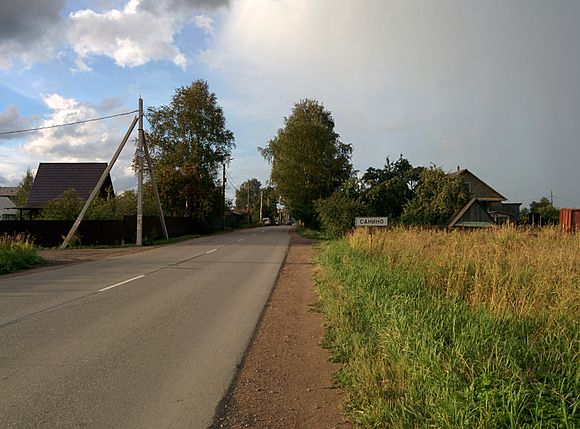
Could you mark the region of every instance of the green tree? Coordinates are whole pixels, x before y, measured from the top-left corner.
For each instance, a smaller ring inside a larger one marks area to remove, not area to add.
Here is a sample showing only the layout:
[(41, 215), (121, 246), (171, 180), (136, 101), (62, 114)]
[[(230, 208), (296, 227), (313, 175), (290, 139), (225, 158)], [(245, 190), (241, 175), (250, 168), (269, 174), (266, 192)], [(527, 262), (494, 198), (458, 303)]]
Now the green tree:
[(260, 205), (261, 183), (258, 179), (254, 178), (245, 181), (240, 185), (240, 189), (236, 190), (235, 204), (237, 208), (243, 209), (248, 208), (250, 209), (254, 220), (258, 220)]
[(315, 208), (321, 223), (322, 229), (331, 236), (336, 237), (340, 237), (349, 230), (354, 227), (354, 221), (355, 217), (368, 215), (370, 210), (369, 206), (362, 200), (356, 179), (353, 178), (348, 181), (338, 190), (329, 197), (320, 199), (315, 202)]
[(451, 216), (464, 206), (470, 200), (470, 195), (468, 189), (459, 176), (453, 177), (445, 173), (441, 168), (433, 166), (422, 171), (420, 175), (418, 184), (415, 189), (415, 195), (405, 206), (401, 218), (404, 223), (418, 225), (435, 225), (444, 226)]
[(397, 161), (393, 163), (387, 158), (384, 169), (369, 168), (363, 176), (362, 181), (364, 185), (367, 189), (363, 198), (376, 216), (387, 216), (393, 219), (399, 218), (403, 211), (403, 208), (414, 195), (414, 189), (418, 182), (423, 167), (413, 167), (410, 162), (401, 155)]
[(555, 207), (547, 197), (543, 197), (538, 201), (532, 201), (530, 204), (530, 212), (540, 214), (542, 218), (542, 224), (559, 224), (559, 209)]
[(34, 176), (29, 167), (19, 184), (15, 203), (18, 206), (23, 206), (27, 201), (30, 190), (34, 181)]
[(80, 199), (75, 189), (68, 189), (59, 197), (48, 202), (46, 204), (42, 210), (41, 215), (41, 219), (50, 220), (73, 220), (77, 218), (84, 204), (84, 200)]
[(276, 190), (276, 189), (271, 186), (267, 186), (261, 189), (262, 195), (262, 218), (267, 217), (273, 219), (277, 217), (277, 206), (279, 199), (279, 195)]
[(277, 134), (265, 148), (260, 148), (261, 154), (271, 163), (271, 181), (288, 207), (294, 218), (303, 220), (307, 226), (316, 226), (317, 221), (314, 208), (314, 200), (330, 196), (346, 180), (351, 176), (352, 168), (350, 161), (352, 153), (352, 146), (341, 142), (334, 129), (335, 125), (332, 115), (322, 104), (314, 100), (305, 99), (295, 104), (289, 117), (284, 118), (284, 127), (278, 130)]
[(221, 181), (220, 174), (222, 163), (228, 163), (234, 143), (233, 133), (227, 128), (222, 108), (218, 105), (216, 95), (210, 92), (207, 82), (198, 79), (189, 86), (177, 88), (170, 105), (148, 109), (148, 119), (152, 127), (148, 135), (148, 141), (152, 157), (156, 180), (164, 209), (169, 214), (180, 216), (190, 216), (201, 222), (205, 222), (208, 214), (221, 210)]

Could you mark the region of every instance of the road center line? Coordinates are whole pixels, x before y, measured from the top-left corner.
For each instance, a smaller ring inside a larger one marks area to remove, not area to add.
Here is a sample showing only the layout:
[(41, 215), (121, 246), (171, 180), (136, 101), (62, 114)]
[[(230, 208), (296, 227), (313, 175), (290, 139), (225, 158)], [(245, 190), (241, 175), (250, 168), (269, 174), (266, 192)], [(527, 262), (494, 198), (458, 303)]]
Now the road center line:
[(209, 254), (210, 254), (218, 250), (217, 249), (216, 247), (215, 249), (213, 249), (204, 253)]
[(104, 288), (98, 290), (98, 292), (102, 292), (116, 287), (133, 281), (142, 278), (146, 276), (144, 275), (140, 275), (135, 277), (118, 283)]

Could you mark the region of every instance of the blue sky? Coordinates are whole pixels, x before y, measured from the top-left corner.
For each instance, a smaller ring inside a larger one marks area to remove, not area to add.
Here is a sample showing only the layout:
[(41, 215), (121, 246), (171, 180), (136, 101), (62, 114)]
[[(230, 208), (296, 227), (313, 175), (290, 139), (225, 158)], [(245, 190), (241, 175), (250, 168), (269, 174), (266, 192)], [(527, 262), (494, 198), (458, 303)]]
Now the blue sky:
[[(353, 164), (357, 170), (383, 166), (386, 157), (397, 158), (401, 153), (416, 165), (436, 164), (448, 171), (466, 167), (511, 200), (526, 203), (552, 193), (557, 207), (580, 207), (580, 44), (580, 2), (572, 0), (471, 0), (363, 0), (82, 0), (3, 0), (0, 4), (0, 132), (55, 124), (134, 110), (141, 94), (146, 107), (168, 104), (176, 88), (201, 78), (207, 80), (225, 112), (228, 127), (235, 133), (237, 146), (229, 172), (232, 186), (255, 176), (265, 184), (270, 170), (256, 149), (274, 136), (295, 103), (303, 98), (316, 98), (332, 111), (341, 140), (354, 146)], [(36, 169), (39, 162), (109, 160), (131, 120), (127, 117), (81, 126), (0, 138), (0, 185), (17, 185), (27, 168)], [(114, 187), (118, 190), (136, 186), (129, 166), (134, 148), (128, 145), (113, 172)]]

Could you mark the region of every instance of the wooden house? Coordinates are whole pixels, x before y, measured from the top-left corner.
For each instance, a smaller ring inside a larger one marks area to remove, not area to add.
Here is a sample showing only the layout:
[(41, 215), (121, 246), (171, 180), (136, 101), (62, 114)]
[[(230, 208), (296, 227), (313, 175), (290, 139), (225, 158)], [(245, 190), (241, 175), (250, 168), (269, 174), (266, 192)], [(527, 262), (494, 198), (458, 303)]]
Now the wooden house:
[[(32, 215), (40, 212), (45, 205), (50, 201), (58, 198), (67, 190), (74, 189), (80, 199), (87, 200), (93, 190), (107, 167), (107, 163), (89, 162), (82, 162), (80, 163), (40, 163), (30, 190), (27, 201), (24, 205), (17, 208), (20, 210), (26, 210)], [(99, 192), (99, 196), (106, 197), (109, 192), (113, 192), (112, 180), (109, 173)]]
[(488, 227), (495, 224), (518, 223), (521, 203), (508, 202), (506, 198), (474, 174), (466, 169), (456, 171), (450, 174), (450, 176), (460, 176), (471, 194), (471, 200), (457, 213), (452, 217), (447, 226), (448, 228), (459, 227)]

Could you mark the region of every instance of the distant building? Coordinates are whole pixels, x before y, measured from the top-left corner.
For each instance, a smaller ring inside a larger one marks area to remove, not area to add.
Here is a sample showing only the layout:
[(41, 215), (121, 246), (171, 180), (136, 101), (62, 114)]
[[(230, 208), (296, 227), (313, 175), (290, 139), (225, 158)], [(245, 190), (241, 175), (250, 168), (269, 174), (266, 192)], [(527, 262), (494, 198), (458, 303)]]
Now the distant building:
[[(107, 163), (98, 163), (83, 162), (79, 163), (40, 163), (30, 190), (27, 201), (23, 206), (17, 207), (18, 210), (24, 210), (29, 211), (30, 215), (40, 212), (49, 201), (59, 198), (67, 190), (74, 189), (80, 199), (87, 200), (107, 167)], [(113, 193), (113, 187), (110, 175), (108, 175), (99, 192), (99, 196), (106, 197), (109, 191)]]
[(559, 212), (559, 223), (562, 229), (567, 232), (571, 232), (580, 230), (580, 209), (566, 208), (561, 208)]
[(496, 224), (515, 223), (519, 222), (520, 207), (521, 203), (508, 202), (506, 198), (467, 169), (463, 169), (456, 172), (450, 173), (450, 176), (460, 176), (471, 194), (472, 198), (459, 212), (454, 215), (447, 225), (448, 228), (459, 227), (488, 227)]
[(16, 206), (12, 200), (6, 196), (0, 196), (0, 220), (15, 220), (17, 217), (17, 213)]
[(9, 198), (13, 201), (15, 201), (19, 190), (19, 187), (0, 187), (0, 197), (5, 197)]

